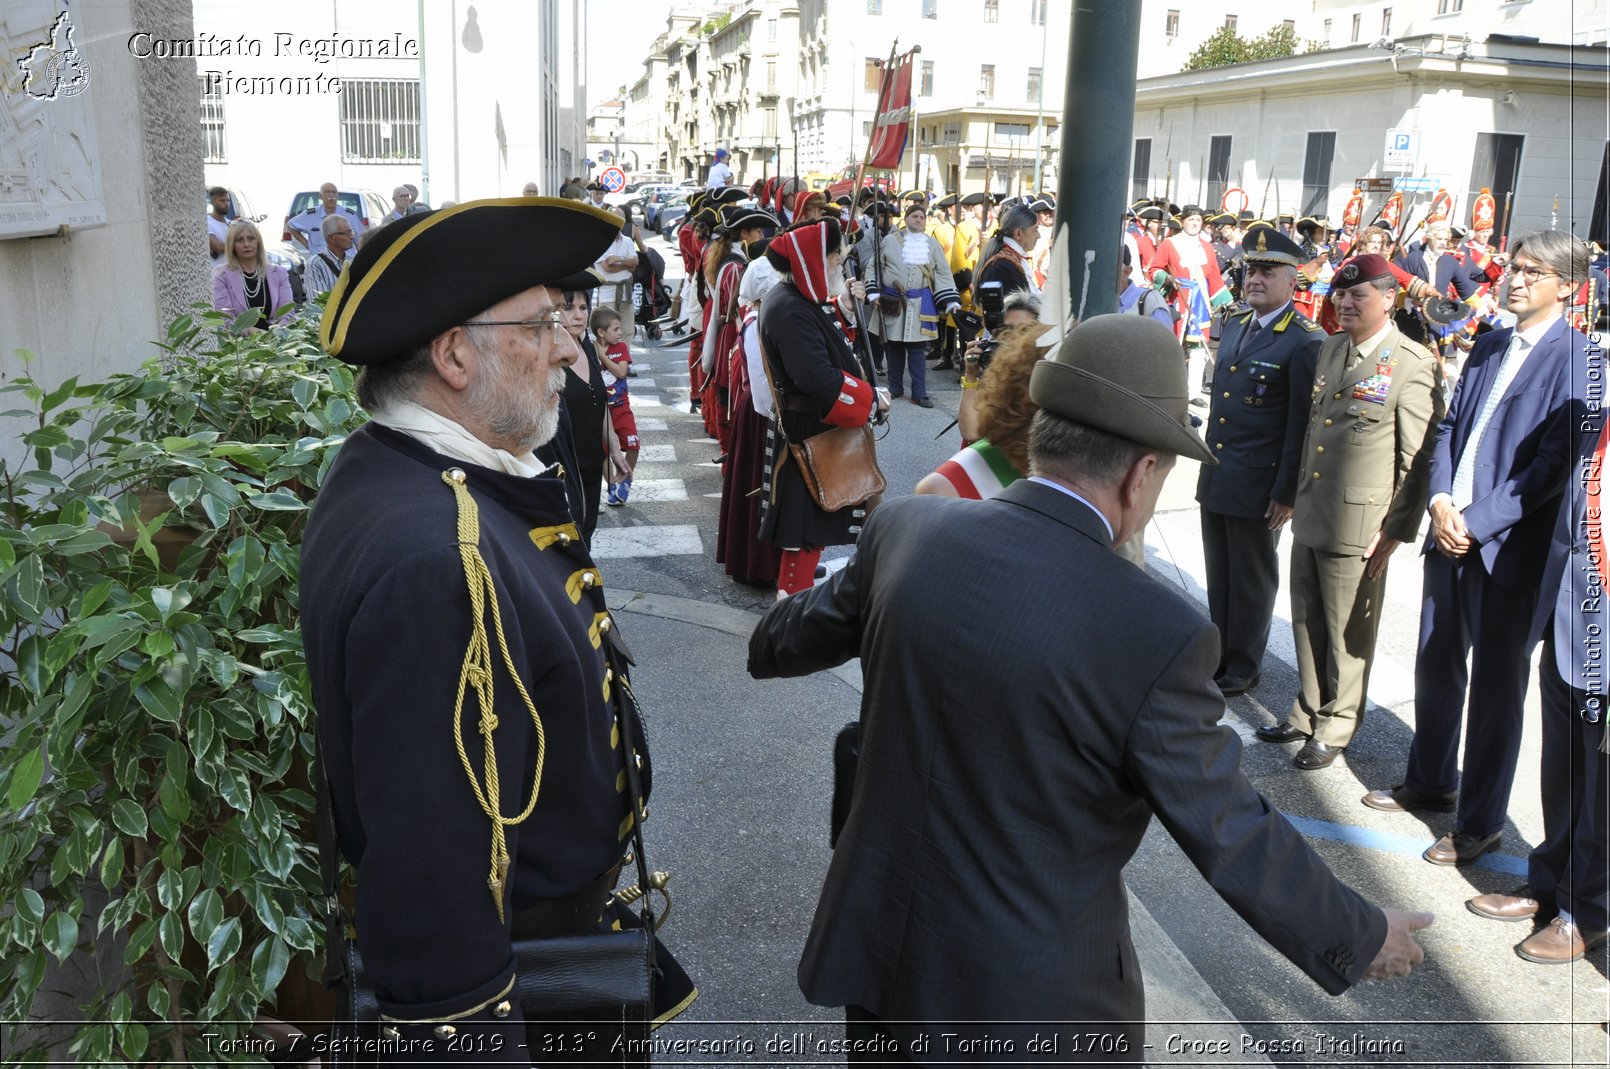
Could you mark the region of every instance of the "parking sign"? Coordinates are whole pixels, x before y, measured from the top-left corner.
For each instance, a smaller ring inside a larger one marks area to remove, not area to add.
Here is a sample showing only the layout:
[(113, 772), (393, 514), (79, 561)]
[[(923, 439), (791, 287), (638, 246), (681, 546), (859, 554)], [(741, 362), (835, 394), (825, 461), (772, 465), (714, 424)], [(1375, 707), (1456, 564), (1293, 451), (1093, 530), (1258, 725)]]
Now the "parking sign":
[(1419, 154), (1419, 136), (1418, 131), (1393, 129), (1387, 131), (1385, 144), (1383, 165), (1386, 169), (1401, 170), (1412, 170)]

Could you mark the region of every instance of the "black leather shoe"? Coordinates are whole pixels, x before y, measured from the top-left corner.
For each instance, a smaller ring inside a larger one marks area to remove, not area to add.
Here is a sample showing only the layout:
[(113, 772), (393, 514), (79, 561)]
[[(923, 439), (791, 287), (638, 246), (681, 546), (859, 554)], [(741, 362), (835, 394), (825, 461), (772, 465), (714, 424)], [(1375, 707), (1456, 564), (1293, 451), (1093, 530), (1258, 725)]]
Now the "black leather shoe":
[(1250, 679), (1232, 676), (1222, 676), (1215, 679), (1215, 683), (1223, 695), (1227, 697), (1245, 693), (1255, 688), (1260, 681), (1261, 676), (1255, 676)]
[(1366, 806), (1380, 811), (1397, 813), (1424, 810), (1443, 812), (1454, 812), (1457, 805), (1457, 792), (1450, 792), (1446, 794), (1423, 791), (1398, 784), (1390, 789), (1371, 791), (1360, 800)]
[(917, 406), (927, 409), (934, 408), (933, 403), (930, 399), (926, 398), (912, 398), (912, 403)]
[(1345, 751), (1345, 747), (1331, 746), (1310, 738), (1293, 758), (1293, 765), (1300, 770), (1313, 771), (1328, 767)]
[(1263, 726), (1256, 728), (1255, 735), (1259, 740), (1272, 743), (1287, 743), (1309, 738), (1306, 733), (1297, 728), (1285, 723)]

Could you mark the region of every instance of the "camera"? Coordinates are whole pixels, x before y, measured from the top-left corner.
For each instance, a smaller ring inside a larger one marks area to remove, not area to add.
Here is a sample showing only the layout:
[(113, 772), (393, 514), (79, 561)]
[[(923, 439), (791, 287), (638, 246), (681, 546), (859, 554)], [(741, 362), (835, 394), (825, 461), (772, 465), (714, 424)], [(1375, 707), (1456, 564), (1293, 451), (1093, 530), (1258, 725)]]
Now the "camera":
[(979, 304), (983, 312), (983, 325), (992, 337), (1000, 333), (1004, 320), (1004, 304), (1005, 296), (1002, 283), (997, 280), (980, 284), (977, 292)]

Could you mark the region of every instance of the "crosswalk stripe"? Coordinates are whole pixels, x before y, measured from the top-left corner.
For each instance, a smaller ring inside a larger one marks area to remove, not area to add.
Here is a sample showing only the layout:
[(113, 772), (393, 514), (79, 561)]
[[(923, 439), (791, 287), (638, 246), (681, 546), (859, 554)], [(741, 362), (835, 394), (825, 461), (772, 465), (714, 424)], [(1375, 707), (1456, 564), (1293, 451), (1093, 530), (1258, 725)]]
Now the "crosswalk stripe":
[(644, 502), (683, 501), (687, 500), (686, 484), (680, 479), (641, 479), (633, 478), (630, 494), (630, 502), (634, 504)]
[[(625, 527), (597, 527), (591, 542), (591, 554), (595, 560), (667, 556), (672, 555), (702, 555), (705, 551), (696, 525), (673, 525), (657, 526), (648, 525)], [(634, 483), (634, 500), (638, 483)]]
[(637, 425), (640, 433), (647, 432), (664, 432), (668, 430), (668, 425), (666, 420), (662, 418), (645, 417), (636, 420)]
[[(674, 443), (655, 443), (653, 444), (646, 444), (641, 447), (638, 458), (639, 462), (660, 463), (674, 463), (677, 459)], [(643, 430), (640, 425), (639, 430)]]

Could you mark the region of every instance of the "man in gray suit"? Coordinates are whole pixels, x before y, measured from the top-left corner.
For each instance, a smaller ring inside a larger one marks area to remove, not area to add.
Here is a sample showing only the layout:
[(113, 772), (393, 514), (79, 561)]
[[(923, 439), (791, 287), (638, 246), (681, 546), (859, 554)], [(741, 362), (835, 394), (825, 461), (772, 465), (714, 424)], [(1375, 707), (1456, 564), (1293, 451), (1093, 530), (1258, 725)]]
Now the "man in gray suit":
[[(1219, 656), (1216, 630), (1171, 589), (1140, 572), (1112, 551), (1147, 522), (1177, 454), (1212, 462), (1189, 424), (1183, 362), (1171, 331), (1148, 318), (1118, 314), (1092, 317), (1074, 329), (1033, 372), (1032, 475), (985, 502), (916, 495), (887, 502), (871, 516), (850, 564), (829, 582), (774, 605), (751, 637), (748, 666), (756, 678), (802, 675), (860, 657), (865, 675), (861, 751), (853, 796), (800, 965), (800, 988), (814, 1004), (846, 1007), (849, 1036), (871, 1060), (927, 1062), (1023, 1059), (1029, 1037), (1065, 1028), (1060, 1057), (1142, 1061), (1145, 996), (1130, 936), (1122, 873), (1155, 812), (1211, 885), (1251, 926), (1326, 990), (1338, 994), (1360, 979), (1406, 974), (1424, 956), (1411, 935), (1433, 917), (1376, 908), (1338, 881), (1294, 829), (1242, 776), (1238, 737), (1219, 723), (1225, 705), (1211, 678)], [(988, 1034), (995, 1046), (962, 1047)]]

